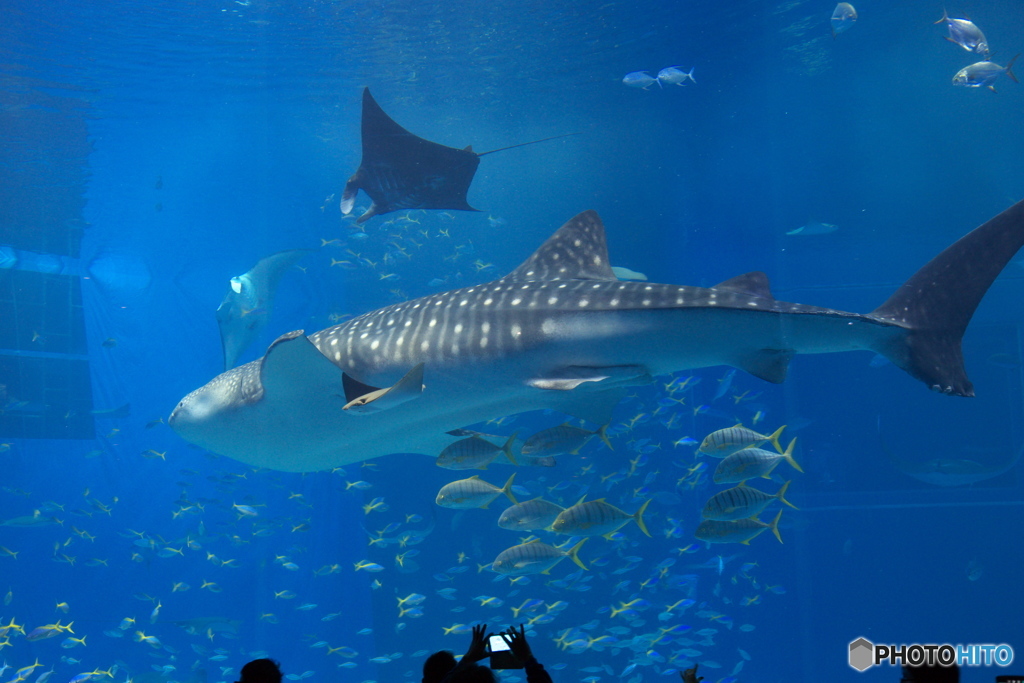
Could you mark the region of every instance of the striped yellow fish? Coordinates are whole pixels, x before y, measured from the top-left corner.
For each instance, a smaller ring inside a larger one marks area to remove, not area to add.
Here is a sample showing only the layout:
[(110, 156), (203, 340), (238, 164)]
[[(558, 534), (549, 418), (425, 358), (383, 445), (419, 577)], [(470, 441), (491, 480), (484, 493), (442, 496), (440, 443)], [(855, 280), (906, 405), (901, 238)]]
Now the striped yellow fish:
[(478, 475), (465, 479), (449, 483), (441, 488), (436, 498), (436, 504), (443, 507), (457, 509), (485, 508), (501, 494), (505, 494), (514, 505), (517, 501), (511, 492), (511, 487), (515, 476), (514, 472), (501, 489), (480, 479)]
[(552, 530), (561, 534), (584, 536), (608, 535), (619, 529), (634, 520), (646, 536), (651, 536), (645, 524), (642, 516), (651, 501), (646, 500), (636, 513), (629, 514), (602, 499), (586, 502), (581, 501), (560, 513), (552, 524)]
[(760, 477), (768, 479), (770, 474), (783, 459), (799, 472), (804, 472), (797, 462), (793, 459), (792, 454), (796, 439), (794, 438), (787, 447), (784, 453), (780, 454), (758, 448), (749, 448), (738, 451), (728, 456), (721, 461), (714, 472), (713, 481), (718, 484), (740, 483), (748, 479)]
[(498, 526), (502, 528), (517, 531), (531, 531), (548, 529), (559, 515), (566, 508), (538, 497), (534, 499), (520, 503), (504, 510), (498, 521)]
[(786, 426), (782, 426), (770, 435), (764, 435), (740, 425), (718, 430), (706, 436), (698, 449), (699, 452), (712, 457), (723, 458), (743, 449), (759, 446), (766, 442), (771, 442), (778, 452), (784, 452), (777, 440)]
[(512, 447), (517, 434), (514, 434), (500, 447), (478, 435), (474, 435), (460, 440), (448, 445), (440, 454), (437, 459), (436, 464), (440, 467), (453, 470), (476, 469), (487, 469), (488, 464), (495, 460), (499, 453), (504, 453), (512, 464), (517, 464), (512, 452)]
[(695, 532), (695, 537), (708, 543), (740, 543), (748, 545), (751, 540), (760, 534), (766, 529), (771, 529), (776, 538), (782, 543), (781, 536), (778, 529), (778, 524), (782, 511), (781, 509), (772, 522), (767, 524), (755, 518), (730, 521), (706, 520), (700, 524)]
[(742, 484), (718, 493), (708, 500), (702, 512), (702, 518), (710, 520), (728, 521), (755, 517), (776, 499), (796, 510), (796, 506), (785, 500), (784, 495), (791, 482), (787, 481), (776, 494), (772, 495)]
[(578, 454), (579, 450), (596, 435), (602, 439), (609, 449), (614, 449), (606, 433), (607, 425), (603, 426), (595, 432), (565, 423), (560, 425), (543, 430), (529, 437), (525, 442), (521, 450), (523, 454), (536, 457), (541, 456), (565, 454)]
[(514, 576), (539, 573), (548, 574), (551, 568), (566, 557), (571, 558), (577, 565), (586, 570), (587, 568), (578, 557), (578, 552), (581, 547), (588, 539), (583, 539), (567, 551), (559, 547), (546, 544), (535, 539), (526, 543), (514, 546), (505, 550), (499, 554), (492, 564), (492, 569), (496, 572), (507, 575)]

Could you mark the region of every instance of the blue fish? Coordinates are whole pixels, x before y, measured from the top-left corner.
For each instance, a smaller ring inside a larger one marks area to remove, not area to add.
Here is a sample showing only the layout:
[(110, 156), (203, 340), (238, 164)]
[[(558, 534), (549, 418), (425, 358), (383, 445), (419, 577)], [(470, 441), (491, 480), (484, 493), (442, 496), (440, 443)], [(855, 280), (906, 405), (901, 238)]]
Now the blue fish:
[(644, 71), (630, 72), (622, 79), (622, 83), (630, 87), (646, 89), (657, 82), (661, 88), (659, 79), (651, 76), (648, 72)]

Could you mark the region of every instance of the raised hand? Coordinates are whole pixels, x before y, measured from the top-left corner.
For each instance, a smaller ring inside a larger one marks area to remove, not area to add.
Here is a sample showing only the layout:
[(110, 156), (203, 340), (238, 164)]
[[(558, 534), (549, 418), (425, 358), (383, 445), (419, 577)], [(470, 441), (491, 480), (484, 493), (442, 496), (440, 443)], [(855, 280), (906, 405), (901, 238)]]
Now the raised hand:
[(532, 652), (525, 636), (525, 627), (521, 624), (518, 632), (513, 626), (507, 631), (500, 633), (502, 638), (509, 646), (513, 654), (522, 662), (526, 662), (533, 658)]

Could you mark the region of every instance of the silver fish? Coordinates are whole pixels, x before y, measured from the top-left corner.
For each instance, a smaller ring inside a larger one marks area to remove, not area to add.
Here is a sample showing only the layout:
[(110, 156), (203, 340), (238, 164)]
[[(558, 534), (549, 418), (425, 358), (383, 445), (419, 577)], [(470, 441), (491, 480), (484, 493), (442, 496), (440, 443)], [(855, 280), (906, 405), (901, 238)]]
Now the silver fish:
[(747, 448), (759, 446), (766, 442), (770, 442), (781, 454), (782, 450), (778, 440), (786, 425), (782, 426), (770, 435), (764, 435), (739, 425), (733, 427), (717, 430), (705, 437), (698, 449), (699, 453), (718, 458), (724, 458), (736, 452)]
[(667, 67), (659, 71), (657, 78), (658, 82), (673, 85), (685, 86), (688, 79), (691, 82), (696, 83), (693, 73), (695, 67), (692, 67), (688, 72), (682, 71), (680, 67), (676, 66)]
[(1006, 73), (1013, 81), (1019, 83), (1017, 78), (1012, 71), (1012, 65), (1020, 55), (1018, 54), (1004, 67), (989, 61), (978, 62), (961, 69), (953, 78), (952, 82), (954, 86), (975, 87), (986, 87), (996, 93), (993, 83), (1002, 73)]
[(949, 32), (946, 40), (961, 47), (967, 51), (976, 53), (988, 60), (991, 54), (987, 40), (981, 30), (968, 19), (962, 19), (950, 18), (944, 8), (942, 18), (934, 23), (936, 24), (947, 23)]
[(833, 38), (851, 28), (858, 18), (855, 8), (849, 2), (841, 2), (837, 4), (831, 18), (831, 27)]
[(728, 456), (719, 463), (713, 475), (713, 482), (719, 484), (740, 483), (746, 480), (759, 477), (768, 478), (772, 471), (784, 460), (797, 470), (803, 472), (798, 463), (793, 459), (792, 454), (796, 441), (794, 437), (782, 454), (757, 448), (747, 448), (736, 452)]
[(571, 559), (584, 570), (588, 569), (578, 557), (578, 552), (581, 547), (588, 539), (583, 539), (567, 551), (556, 546), (552, 546), (535, 540), (508, 548), (500, 553), (492, 564), (492, 568), (496, 573), (515, 576), (540, 573), (547, 574), (553, 566), (566, 557)]
[(498, 520), (498, 526), (504, 529), (519, 531), (532, 531), (548, 529), (559, 515), (565, 508), (542, 498), (535, 498), (515, 505), (504, 510)]
[(452, 482), (442, 487), (436, 498), (436, 504), (443, 507), (457, 509), (485, 508), (498, 497), (502, 494), (506, 495), (513, 504), (518, 503), (511, 492), (511, 487), (516, 474), (512, 474), (503, 487), (499, 488), (481, 479), (476, 475), (469, 478)]
[(614, 449), (606, 433), (606, 425), (595, 431), (591, 431), (565, 423), (541, 431), (533, 435), (526, 440), (521, 450), (523, 454), (535, 457), (568, 453), (574, 455), (595, 435), (600, 437), (610, 449)]
[(476, 469), (487, 469), (487, 465), (494, 461), (498, 455), (503, 453), (512, 464), (517, 464), (511, 450), (517, 434), (513, 434), (502, 446), (498, 446), (477, 435), (462, 439), (447, 446), (438, 457), (436, 464), (440, 467), (453, 470)]
[(661, 88), (660, 81), (656, 78), (651, 76), (645, 71), (630, 72), (622, 79), (622, 83), (630, 87), (646, 89), (657, 82)]
[(771, 523), (765, 523), (755, 518), (730, 521), (706, 520), (700, 524), (695, 532), (695, 537), (708, 543), (740, 543), (746, 545), (754, 538), (767, 529), (771, 529), (781, 544), (782, 539), (778, 529), (778, 524), (782, 511), (781, 509)]
[(756, 517), (775, 499), (795, 509), (797, 508), (783, 497), (791, 482), (786, 482), (776, 494), (772, 495), (742, 484), (718, 493), (708, 500), (702, 511), (702, 517), (707, 520), (731, 521)]
[(650, 503), (651, 499), (646, 500), (636, 513), (630, 514), (608, 503), (603, 499), (585, 502), (581, 501), (562, 512), (552, 524), (552, 530), (560, 534), (583, 536), (594, 536), (610, 534), (632, 521), (636, 522), (645, 535), (651, 536), (643, 519), (643, 514)]

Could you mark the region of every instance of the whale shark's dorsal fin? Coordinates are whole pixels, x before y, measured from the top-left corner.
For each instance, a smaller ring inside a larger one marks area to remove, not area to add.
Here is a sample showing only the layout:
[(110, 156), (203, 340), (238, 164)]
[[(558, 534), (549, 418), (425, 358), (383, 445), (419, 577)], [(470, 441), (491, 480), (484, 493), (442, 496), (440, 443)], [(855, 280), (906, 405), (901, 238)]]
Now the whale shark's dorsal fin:
[(775, 300), (770, 290), (770, 286), (768, 278), (765, 273), (758, 271), (753, 271), (736, 276), (713, 286), (712, 289), (721, 290), (729, 290), (740, 294), (772, 300)]
[(515, 270), (500, 280), (504, 282), (527, 281), (577, 280), (617, 280), (609, 262), (607, 246), (603, 224), (596, 211), (589, 210), (579, 214), (568, 221)]
[(313, 382), (329, 384), (337, 381), (338, 368), (320, 352), (317, 348), (304, 334), (304, 330), (296, 330), (282, 335), (272, 342), (263, 358), (259, 362), (258, 380), (266, 396), (281, 400), (294, 395)]

